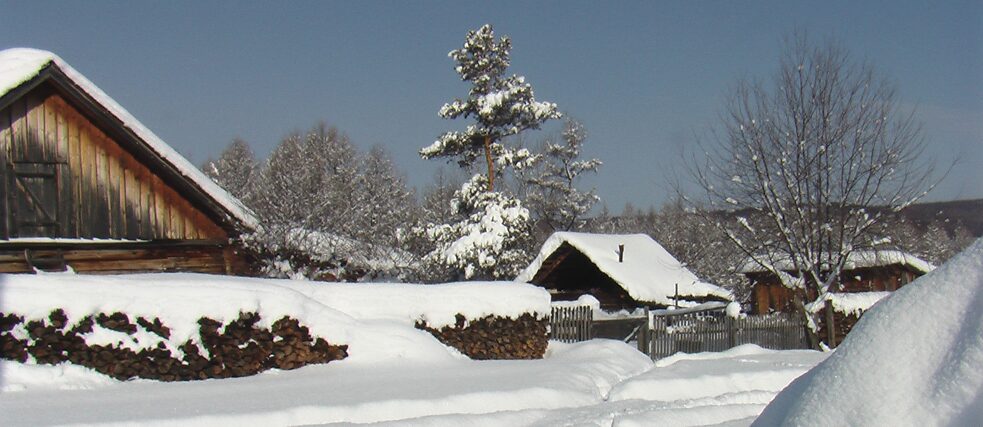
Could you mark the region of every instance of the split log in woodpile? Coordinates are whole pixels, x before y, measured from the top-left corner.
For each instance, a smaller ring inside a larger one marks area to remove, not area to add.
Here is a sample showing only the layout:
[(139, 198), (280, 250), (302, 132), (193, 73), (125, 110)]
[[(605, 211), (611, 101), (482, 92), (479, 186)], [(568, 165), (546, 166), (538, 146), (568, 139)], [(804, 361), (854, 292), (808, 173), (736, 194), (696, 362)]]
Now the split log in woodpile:
[(469, 357), (478, 360), (507, 359), (538, 359), (543, 357), (548, 343), (547, 319), (540, 319), (527, 313), (516, 319), (494, 316), (488, 316), (480, 319), (468, 321), (461, 314), (456, 315), (456, 325), (434, 329), (421, 322), (416, 325), (417, 328), (428, 331), (444, 344), (453, 347)]
[[(226, 325), (205, 317), (199, 319), (200, 346), (207, 352), (202, 356), (198, 343), (190, 339), (177, 347), (183, 355), (172, 354), (163, 341), (150, 348), (132, 349), (119, 345), (87, 344), (84, 337), (99, 327), (131, 335), (142, 329), (166, 340), (170, 338), (170, 329), (157, 318), (149, 320), (139, 316), (133, 324), (125, 313), (98, 313), (71, 323), (62, 309), (52, 311), (48, 319), (26, 321), (22, 315), (0, 313), (0, 358), (26, 363), (31, 356), (38, 364), (56, 364), (67, 362), (87, 367), (121, 380), (136, 378), (175, 381), (248, 376), (273, 368), (288, 370), (311, 364), (340, 360), (347, 357), (347, 345), (333, 345), (321, 338), (311, 337), (309, 329), (296, 320), (286, 316), (274, 322), (269, 329), (256, 326), (262, 317), (257, 313), (240, 313), (239, 317)], [(21, 325), (27, 336), (19, 339), (14, 331)]]

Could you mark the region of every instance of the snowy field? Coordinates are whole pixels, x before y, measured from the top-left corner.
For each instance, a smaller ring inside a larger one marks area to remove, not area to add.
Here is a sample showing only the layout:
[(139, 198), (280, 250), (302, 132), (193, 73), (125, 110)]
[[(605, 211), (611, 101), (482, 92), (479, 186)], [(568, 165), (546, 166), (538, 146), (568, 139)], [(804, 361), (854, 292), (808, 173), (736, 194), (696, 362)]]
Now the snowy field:
[(551, 343), (547, 358), (533, 361), (399, 360), (367, 364), (344, 361), (287, 371), (271, 371), (247, 378), (170, 383), (142, 380), (119, 382), (86, 369), (72, 366), (34, 366), (2, 361), (0, 368), (4, 390), (0, 397), (1, 424), (33, 426), (74, 424), (83, 425), (339, 425), (354, 424), (449, 426), (594, 425), (748, 425), (781, 388), (825, 358), (825, 353), (806, 351), (772, 351), (745, 345), (724, 353), (679, 355), (653, 363), (629, 346), (616, 341), (597, 340), (578, 344)]
[[(63, 308), (71, 321), (92, 313), (117, 311), (154, 318), (172, 326), (171, 339), (162, 343), (177, 354), (179, 342), (196, 338), (196, 319), (203, 315), (222, 321), (234, 320), (240, 311), (259, 312), (267, 323), (287, 313), (333, 343), (348, 344), (350, 356), (345, 360), (288, 371), (271, 371), (244, 378), (167, 383), (148, 380), (117, 381), (88, 369), (72, 365), (51, 366), (0, 361), (0, 425), (313, 425), (341, 423), (385, 423), (420, 425), (680, 425), (749, 424), (779, 390), (827, 356), (810, 350), (777, 352), (746, 345), (721, 354), (678, 355), (655, 363), (623, 342), (600, 340), (577, 344), (551, 343), (544, 360), (506, 361), (471, 361), (413, 326), (420, 319), (436, 326), (453, 324), (456, 312), (473, 319), (489, 315), (515, 317), (527, 312), (546, 313), (549, 309), (549, 294), (540, 287), (510, 282), (477, 282), (422, 286), (399, 284), (330, 284), (283, 280), (234, 278), (194, 274), (153, 274), (118, 276), (44, 275), (0, 275), (0, 311), (20, 313), (29, 319), (43, 319), (55, 308)], [(87, 341), (121, 340), (121, 344), (134, 349), (160, 344), (160, 338), (140, 333), (129, 336), (98, 329), (86, 337)]]

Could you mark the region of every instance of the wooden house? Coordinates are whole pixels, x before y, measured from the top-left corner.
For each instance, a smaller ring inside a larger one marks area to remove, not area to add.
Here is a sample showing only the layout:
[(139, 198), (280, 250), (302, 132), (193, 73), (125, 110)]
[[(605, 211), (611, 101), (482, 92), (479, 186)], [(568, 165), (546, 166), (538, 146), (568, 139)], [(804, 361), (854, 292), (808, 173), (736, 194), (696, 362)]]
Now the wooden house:
[(246, 269), (245, 263), (232, 242), (242, 231), (258, 226), (252, 213), (172, 149), (91, 82), (52, 53), (30, 49), (11, 49), (0, 52), (0, 251), (0, 272), (23, 272), (70, 269), (82, 273), (111, 273), (145, 271), (183, 271), (234, 273)]
[(555, 300), (575, 300), (582, 295), (589, 294), (597, 298), (605, 309), (631, 309), (639, 307), (663, 308), (671, 306), (688, 306), (711, 301), (729, 301), (732, 297), (730, 292), (717, 286), (703, 282), (650, 237), (644, 234), (630, 234), (624, 235), (556, 232), (546, 241), (537, 257), (515, 280), (548, 288)]
[[(912, 255), (898, 250), (877, 250), (875, 251), (857, 251), (850, 254), (841, 275), (838, 293), (891, 292), (903, 286), (934, 268), (931, 264)], [(757, 314), (767, 314), (773, 312), (790, 312), (794, 310), (792, 290), (782, 285), (777, 277), (749, 259), (739, 271), (749, 279), (752, 289), (752, 313)], [(778, 263), (776, 267), (795, 275), (799, 274), (791, 270), (791, 266)], [(811, 294), (802, 299), (806, 302), (813, 300), (818, 296)]]

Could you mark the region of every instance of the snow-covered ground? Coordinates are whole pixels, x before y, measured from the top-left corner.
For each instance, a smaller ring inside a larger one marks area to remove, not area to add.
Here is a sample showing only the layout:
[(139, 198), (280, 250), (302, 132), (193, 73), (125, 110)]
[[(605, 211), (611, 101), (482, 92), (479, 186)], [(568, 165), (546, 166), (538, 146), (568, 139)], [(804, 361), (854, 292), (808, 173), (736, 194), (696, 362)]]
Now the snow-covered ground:
[(369, 364), (344, 361), (306, 367), (291, 371), (270, 371), (252, 377), (191, 382), (163, 383), (145, 380), (119, 382), (83, 368), (62, 365), (56, 367), (0, 362), (0, 380), (5, 386), (0, 398), (0, 424), (34, 426), (71, 424), (92, 425), (322, 425), (364, 423), (437, 426), (566, 425), (684, 425), (749, 424), (780, 388), (827, 356), (823, 353), (808, 351), (772, 351), (746, 345), (724, 353), (680, 355), (654, 363), (629, 346), (616, 341), (596, 340), (578, 344), (552, 343), (546, 359), (527, 361), (474, 361), (458, 359), (429, 362), (394, 360)]
[[(117, 277), (58, 275), (0, 275), (0, 311), (18, 311), (30, 318), (42, 318), (53, 307), (63, 307), (70, 318), (93, 312), (121, 309), (178, 324), (200, 313), (228, 320), (244, 309), (275, 317), (288, 312), (311, 326), (312, 331), (351, 346), (349, 359), (287, 371), (269, 371), (250, 377), (189, 382), (117, 381), (85, 368), (70, 365), (46, 366), (0, 361), (0, 425), (276, 425), (569, 426), (704, 425), (727, 426), (766, 425), (978, 425), (983, 413), (983, 321), (983, 238), (953, 260), (874, 305), (836, 352), (772, 351), (747, 344), (721, 353), (679, 354), (654, 362), (621, 341), (597, 340), (575, 344), (551, 343), (544, 360), (471, 361), (412, 326), (418, 320), (447, 325), (457, 310), (472, 318), (488, 315), (514, 316), (526, 312), (544, 312), (550, 306), (541, 289), (514, 283), (453, 284), (420, 287), (390, 284), (335, 285), (194, 275), (152, 275)], [(173, 334), (195, 336), (177, 328)]]
[(916, 425), (983, 426), (983, 238), (938, 268), (885, 298), (864, 315), (832, 356), (826, 361), (796, 380), (771, 403), (756, 424), (762, 426), (785, 425), (809, 426), (850, 425), (878, 426)]
[[(545, 359), (516, 361), (471, 361), (413, 326), (420, 319), (437, 326), (453, 323), (456, 312), (473, 319), (489, 315), (514, 317), (527, 312), (546, 313), (549, 309), (549, 295), (542, 288), (511, 282), (464, 283), (426, 286), (398, 284), (330, 284), (283, 280), (233, 278), (195, 274), (155, 274), (120, 276), (46, 275), (0, 275), (0, 311), (18, 313), (30, 319), (43, 319), (55, 308), (63, 308), (71, 322), (92, 313), (119, 311), (161, 320), (172, 328), (168, 349), (187, 339), (197, 339), (193, 326), (200, 315), (227, 322), (243, 311), (260, 312), (265, 322), (290, 314), (333, 343), (349, 345), (349, 359), (287, 371), (268, 371), (252, 377), (168, 383), (147, 380), (117, 381), (85, 368), (71, 365), (47, 366), (0, 361), (0, 425), (306, 425), (365, 423), (425, 425), (711, 425), (729, 422), (747, 425), (780, 388), (827, 356), (823, 353), (804, 351), (775, 352), (748, 345), (717, 354), (679, 355), (655, 363), (625, 343), (601, 339), (579, 344), (551, 343)], [(128, 345), (138, 348), (161, 340), (137, 333)]]

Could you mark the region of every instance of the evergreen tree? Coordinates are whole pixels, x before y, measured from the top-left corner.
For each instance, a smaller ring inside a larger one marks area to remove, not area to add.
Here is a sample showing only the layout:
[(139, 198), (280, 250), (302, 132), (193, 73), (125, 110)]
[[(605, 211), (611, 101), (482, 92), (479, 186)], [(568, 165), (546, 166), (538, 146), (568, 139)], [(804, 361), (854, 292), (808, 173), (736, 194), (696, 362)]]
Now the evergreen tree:
[(422, 158), (456, 157), (461, 165), (471, 165), (483, 152), (488, 170), (487, 179), (488, 191), (494, 191), (495, 163), (501, 159), (516, 162), (522, 153), (504, 146), (502, 139), (529, 129), (536, 129), (547, 120), (561, 117), (554, 103), (536, 101), (531, 87), (521, 75), (505, 76), (510, 63), (511, 40), (506, 36), (496, 41), (492, 26), (487, 24), (475, 31), (468, 31), (463, 48), (451, 51), (449, 55), (457, 64), (455, 69), (464, 81), (470, 82), (472, 86), (466, 99), (458, 99), (444, 105), (438, 113), (442, 118), (453, 119), (460, 117), (473, 118), (474, 122), (464, 132), (450, 131), (442, 134), (434, 143), (420, 151)]
[(424, 259), (430, 266), (451, 270), (445, 274), (460, 279), (510, 279), (516, 276), (529, 261), (529, 255), (526, 249), (532, 233), (528, 210), (522, 207), (518, 200), (498, 192), (484, 192), (487, 184), (485, 177), (479, 174), (473, 177), (456, 192), (451, 202), (452, 212), (464, 220), (442, 225), (429, 224), (426, 228), (426, 234), (435, 247)]
[(433, 247), (424, 260), (432, 270), (458, 274), (464, 278), (513, 278), (529, 260), (529, 242), (532, 229), (529, 220), (529, 213), (517, 199), (495, 190), (495, 166), (519, 168), (526, 166), (531, 157), (527, 149), (506, 147), (502, 138), (518, 134), (527, 129), (536, 129), (546, 120), (559, 117), (555, 104), (536, 101), (531, 87), (521, 76), (505, 74), (510, 62), (511, 42), (507, 36), (496, 41), (491, 25), (486, 25), (475, 31), (468, 32), (464, 46), (448, 54), (457, 63), (456, 70), (463, 80), (472, 83), (468, 98), (445, 104), (438, 113), (441, 117), (452, 119), (460, 117), (473, 118), (475, 122), (462, 132), (453, 131), (444, 133), (434, 143), (420, 151), (422, 158), (456, 157), (460, 166), (469, 167), (483, 152), (488, 171), (487, 176), (475, 175), (456, 192), (451, 204), (452, 222), (439, 224), (431, 223), (416, 229), (416, 234), (430, 241)]

